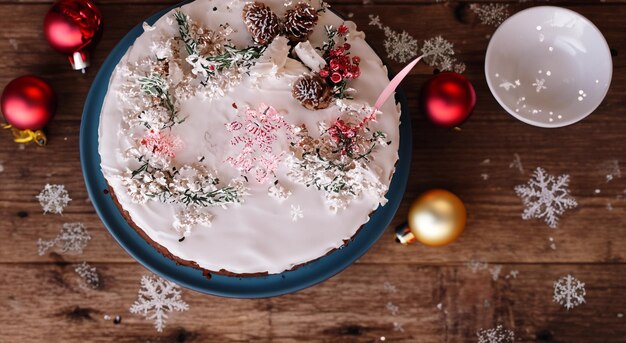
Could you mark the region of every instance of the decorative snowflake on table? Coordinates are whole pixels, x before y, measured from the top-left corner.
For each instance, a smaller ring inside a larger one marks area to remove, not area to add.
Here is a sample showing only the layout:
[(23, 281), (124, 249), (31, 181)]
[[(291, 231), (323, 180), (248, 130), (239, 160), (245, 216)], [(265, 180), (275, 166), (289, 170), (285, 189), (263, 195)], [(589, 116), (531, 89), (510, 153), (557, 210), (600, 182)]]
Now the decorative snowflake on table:
[(478, 343), (514, 343), (514, 332), (510, 330), (503, 328), (502, 325), (498, 325), (496, 328), (486, 329), (482, 329), (477, 332), (478, 339)]
[(498, 265), (500, 264), (496, 265), (492, 266), (494, 267), (489, 268), (489, 272), (491, 275), (493, 281), (497, 281), (501, 272), (502, 268), (502, 265)]
[(475, 273), (480, 270), (484, 270), (488, 268), (488, 263), (483, 261), (471, 260), (467, 262), (466, 261), (466, 266), (474, 273)]
[(400, 332), (404, 332), (403, 324), (399, 322), (393, 322), (393, 331)]
[(396, 316), (399, 312), (399, 307), (391, 302), (389, 302), (386, 304), (386, 308), (392, 316)]
[(36, 197), (39, 201), (45, 214), (48, 213), (53, 213), (62, 214), (63, 210), (68, 204), (71, 200), (68, 193), (65, 189), (65, 185), (46, 184), (44, 188)]
[(563, 306), (568, 310), (586, 302), (584, 298), (586, 294), (585, 288), (585, 284), (571, 275), (567, 275), (554, 282), (554, 290), (553, 301)]
[(530, 179), (526, 185), (520, 185), (515, 188), (515, 192), (522, 200), (526, 207), (522, 214), (522, 219), (527, 220), (533, 218), (543, 218), (550, 228), (556, 228), (558, 224), (559, 216), (563, 214), (565, 210), (575, 208), (577, 204), (576, 200), (571, 196), (568, 188), (569, 180), (569, 175), (562, 175), (557, 178), (547, 173), (543, 168), (538, 167), (533, 174), (533, 178)]
[(438, 68), (443, 71), (446, 70), (452, 70), (456, 60), (451, 56), (455, 54), (453, 47), (455, 46), (440, 35), (424, 41), (421, 51), (422, 52), (424, 61), (430, 66)]
[(81, 277), (81, 282), (80, 286), (83, 288), (88, 288), (97, 289), (99, 286), (99, 275), (96, 268), (91, 266), (87, 262), (83, 262), (75, 267), (75, 272)]
[(612, 181), (616, 178), (621, 178), (622, 174), (619, 164), (619, 160), (613, 160), (603, 163), (603, 169), (606, 173), (606, 182), (608, 183)]
[(507, 19), (509, 15), (508, 8), (508, 4), (492, 3), (487, 4), (474, 4), (470, 5), (470, 9), (477, 15), (483, 25), (488, 25), (498, 26)]
[(384, 46), (389, 58), (398, 62), (403, 63), (408, 62), (416, 56), (418, 51), (418, 43), (412, 36), (405, 31), (399, 32), (393, 31), (388, 27), (384, 27), (385, 37), (383, 44)]
[(418, 52), (418, 44), (417, 40), (405, 31), (399, 32), (393, 30), (388, 26), (383, 25), (380, 20), (380, 17), (376, 15), (370, 15), (370, 26), (374, 26), (384, 31), (385, 39), (383, 42), (388, 58), (401, 63), (404, 63), (414, 58)]
[(520, 155), (516, 153), (514, 155), (514, 160), (509, 164), (509, 168), (513, 168), (518, 170), (521, 173), (519, 174), (524, 174), (524, 170)]
[(58, 250), (62, 253), (66, 252), (80, 254), (86, 246), (91, 237), (82, 223), (64, 223), (62, 228), (58, 235), (53, 240), (43, 240), (40, 238), (37, 243), (38, 249), (38, 254), (42, 257), (46, 251), (55, 246), (58, 246)]
[(388, 293), (397, 293), (398, 291), (396, 286), (387, 281), (385, 281), (383, 285), (384, 290)]
[(130, 313), (143, 315), (148, 320), (153, 320), (156, 328), (158, 332), (162, 332), (167, 318), (167, 313), (173, 311), (183, 312), (189, 309), (188, 305), (182, 298), (179, 286), (170, 281), (164, 279), (160, 277), (154, 277), (143, 275), (141, 281), (141, 287), (138, 293), (138, 299), (129, 309)]
[(304, 218), (304, 215), (302, 210), (300, 206), (298, 205), (291, 205), (291, 209), (290, 213), (292, 221), (295, 222), (299, 221), (300, 219)]

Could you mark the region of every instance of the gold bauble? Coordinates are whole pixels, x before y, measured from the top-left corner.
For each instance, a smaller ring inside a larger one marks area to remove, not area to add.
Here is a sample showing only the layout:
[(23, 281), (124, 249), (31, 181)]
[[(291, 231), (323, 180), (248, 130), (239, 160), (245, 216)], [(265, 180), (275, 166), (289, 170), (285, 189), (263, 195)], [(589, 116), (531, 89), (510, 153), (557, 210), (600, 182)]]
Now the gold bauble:
[(417, 241), (429, 246), (443, 246), (451, 243), (457, 239), (464, 230), (467, 218), (467, 211), (462, 201), (454, 194), (445, 190), (439, 189), (434, 189), (426, 192), (413, 202), (409, 210), (408, 219), (408, 225), (411, 232)]

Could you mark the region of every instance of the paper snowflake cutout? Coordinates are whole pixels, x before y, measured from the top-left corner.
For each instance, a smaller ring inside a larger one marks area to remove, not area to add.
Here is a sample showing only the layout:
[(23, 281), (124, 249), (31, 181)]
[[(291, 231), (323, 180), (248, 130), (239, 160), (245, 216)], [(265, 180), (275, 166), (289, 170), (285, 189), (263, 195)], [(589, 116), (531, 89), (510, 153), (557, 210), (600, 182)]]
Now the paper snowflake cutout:
[(396, 316), (399, 312), (399, 307), (391, 302), (389, 302), (386, 304), (386, 308), (392, 316)]
[(68, 204), (71, 200), (68, 193), (65, 189), (65, 185), (46, 184), (44, 188), (36, 197), (39, 201), (44, 213), (53, 213), (62, 214), (63, 210)]
[(393, 31), (388, 27), (384, 27), (385, 39), (383, 44), (389, 58), (400, 63), (405, 63), (417, 56), (418, 48), (418, 41), (405, 31), (399, 32)]
[(88, 288), (97, 289), (99, 286), (99, 275), (96, 268), (91, 266), (87, 262), (83, 262), (75, 267), (75, 271), (79, 276), (81, 280), (80, 287), (83, 288)]
[(400, 332), (404, 332), (403, 324), (399, 322), (393, 322), (393, 331)]
[(383, 44), (383, 45), (387, 53), (388, 58), (400, 63), (404, 63), (414, 58), (418, 52), (418, 44), (417, 40), (405, 31), (399, 32), (393, 30), (388, 26), (383, 25), (379, 16), (370, 15), (370, 26), (374, 26), (384, 31), (385, 38)]
[(507, 19), (509, 15), (508, 8), (508, 4), (492, 3), (488, 4), (474, 4), (470, 5), (470, 9), (477, 15), (483, 25), (488, 25), (498, 26)]
[(290, 211), (291, 218), (293, 222), (296, 222), (303, 218), (304, 216), (303, 212), (300, 206), (298, 205), (291, 205), (291, 213)]
[(519, 154), (516, 153), (515, 152), (513, 161), (509, 164), (509, 168), (517, 169), (518, 170), (520, 174), (524, 174), (524, 168), (520, 157)]
[(553, 301), (563, 306), (568, 310), (584, 303), (585, 303), (585, 298), (586, 292), (584, 286), (586, 285), (571, 275), (567, 275), (554, 282), (554, 290)]
[(389, 282), (387, 281), (385, 281), (383, 285), (385, 292), (390, 293), (397, 293), (398, 291), (397, 287)]
[(549, 174), (542, 168), (538, 167), (533, 174), (533, 178), (530, 179), (527, 184), (515, 187), (516, 194), (522, 199), (523, 203), (526, 207), (522, 214), (522, 219), (527, 220), (533, 218), (539, 219), (543, 218), (550, 228), (556, 228), (558, 224), (559, 216), (563, 214), (565, 210), (577, 207), (577, 202), (570, 194), (568, 187), (569, 181), (569, 175), (562, 175), (557, 178)]
[(610, 160), (612, 161), (608, 161), (603, 164), (603, 169), (606, 174), (606, 182), (608, 183), (612, 181), (617, 178), (621, 178), (622, 174), (621, 169), (619, 165), (619, 161), (617, 160)]
[(57, 246), (60, 253), (67, 253), (65, 252), (80, 254), (86, 246), (91, 237), (82, 223), (64, 223), (62, 228), (58, 235), (53, 240), (43, 240), (40, 238), (37, 243), (39, 256), (43, 256), (45, 252), (55, 246)]
[(455, 60), (452, 56), (455, 54), (452, 43), (446, 40), (441, 36), (437, 36), (424, 41), (421, 51), (422, 52), (424, 61), (429, 65), (443, 70), (452, 70)]
[(182, 298), (179, 286), (170, 281), (164, 279), (160, 277), (154, 277), (143, 275), (141, 281), (141, 287), (138, 293), (138, 299), (129, 309), (130, 313), (143, 315), (145, 319), (154, 321), (154, 325), (158, 332), (162, 332), (166, 322), (168, 312), (175, 311), (183, 312), (189, 309), (188, 305)]
[(482, 329), (477, 332), (478, 339), (478, 343), (514, 343), (514, 332), (510, 330), (503, 328), (502, 325), (498, 325), (496, 328), (486, 329)]

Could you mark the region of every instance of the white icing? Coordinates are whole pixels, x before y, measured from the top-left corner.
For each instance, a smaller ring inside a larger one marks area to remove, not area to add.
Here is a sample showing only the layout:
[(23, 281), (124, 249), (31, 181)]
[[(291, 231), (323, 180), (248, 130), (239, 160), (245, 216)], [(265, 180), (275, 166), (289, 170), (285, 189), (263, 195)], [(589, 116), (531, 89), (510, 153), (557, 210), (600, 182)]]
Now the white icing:
[[(100, 117), (99, 144), (103, 172), (123, 208), (127, 210), (132, 220), (153, 240), (179, 258), (196, 262), (200, 267), (215, 271), (224, 270), (236, 273), (280, 272), (321, 257), (331, 250), (341, 247), (369, 218), (369, 214), (380, 205), (376, 197), (364, 196), (352, 201), (347, 208), (334, 214), (328, 210), (323, 192), (289, 181), (285, 164), (281, 164), (275, 175), (281, 186), (292, 194), (278, 202), (268, 195), (268, 184), (261, 184), (252, 179), (247, 185), (249, 194), (242, 205), (207, 208), (210, 215), (189, 213), (184, 205), (151, 201), (137, 205), (126, 191), (121, 177), (126, 171), (137, 167), (136, 160), (127, 158), (126, 151), (134, 147), (136, 138), (124, 133), (124, 106), (121, 98), (134, 96), (120, 93), (129, 76), (121, 66), (154, 57), (153, 44), (178, 34), (170, 13), (153, 24), (154, 29), (145, 31), (129, 49), (112, 75)], [(223, 127), (235, 118), (234, 102), (239, 107), (255, 107), (264, 102), (280, 111), (290, 125), (306, 125), (311, 135), (318, 135), (317, 122), (337, 120), (339, 109), (335, 104), (324, 110), (312, 111), (306, 109), (291, 96), (291, 85), (307, 68), (284, 53), (284, 41), (277, 40), (256, 66), (277, 72), (273, 77), (245, 77), (223, 96), (209, 97), (198, 95), (190, 97), (180, 104), (180, 111), (186, 118), (185, 122), (172, 128), (172, 134), (182, 138), (184, 147), (175, 156), (177, 162), (190, 164), (198, 161), (198, 156), (205, 157), (200, 163), (210, 170), (217, 170), (220, 179), (225, 183), (240, 176), (239, 171), (224, 162), (234, 149), (229, 143), (233, 135)], [(387, 70), (352, 23), (348, 23), (351, 54), (361, 56), (361, 77), (348, 83), (355, 90), (354, 102), (373, 104), (388, 82)], [(223, 1), (198, 0), (182, 7), (194, 20), (210, 29), (217, 30), (220, 24), (230, 24), (234, 31), (229, 37), (235, 46), (244, 47), (253, 44), (240, 18), (243, 2), (235, 1), (226, 6)], [(374, 130), (385, 131), (391, 144), (373, 151), (371, 172), (376, 174), (384, 185), (389, 185), (397, 159), (399, 110), (391, 99), (381, 108), (382, 114), (369, 126)], [(323, 25), (340, 25), (343, 20), (328, 11), (320, 15), (319, 23), (309, 39), (313, 46), (321, 46), (326, 37)], [(266, 4), (279, 14), (285, 10), (282, 0), (267, 0)], [(175, 70), (170, 77), (176, 81), (182, 78), (183, 70)], [(292, 208), (297, 208), (299, 222), (293, 223)], [(186, 239), (180, 242), (181, 232), (186, 234)]]

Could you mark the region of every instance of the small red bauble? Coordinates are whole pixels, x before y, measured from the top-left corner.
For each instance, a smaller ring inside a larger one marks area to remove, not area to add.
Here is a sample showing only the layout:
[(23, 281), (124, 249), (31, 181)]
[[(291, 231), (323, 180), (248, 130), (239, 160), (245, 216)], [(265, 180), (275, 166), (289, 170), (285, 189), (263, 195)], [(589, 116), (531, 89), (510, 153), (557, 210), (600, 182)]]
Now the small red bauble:
[(101, 27), (101, 12), (90, 0), (60, 0), (54, 4), (45, 17), (44, 22), (44, 34), (51, 47), (61, 53), (67, 55), (74, 69), (83, 71), (89, 64), (89, 55), (87, 50), (94, 42)]
[(427, 116), (432, 122), (438, 126), (446, 128), (452, 128), (461, 124), (469, 117), (473, 110), (476, 102), (476, 96), (475, 91), (472, 85), (463, 75), (452, 72), (442, 72), (432, 77), (425, 85), (422, 92), (422, 100), (423, 108)]
[(56, 96), (51, 86), (43, 80), (35, 76), (22, 76), (10, 82), (3, 91), (0, 100), (1, 110), (6, 121), (15, 128), (22, 130), (38, 130), (44, 127), (52, 118), (56, 109)]

